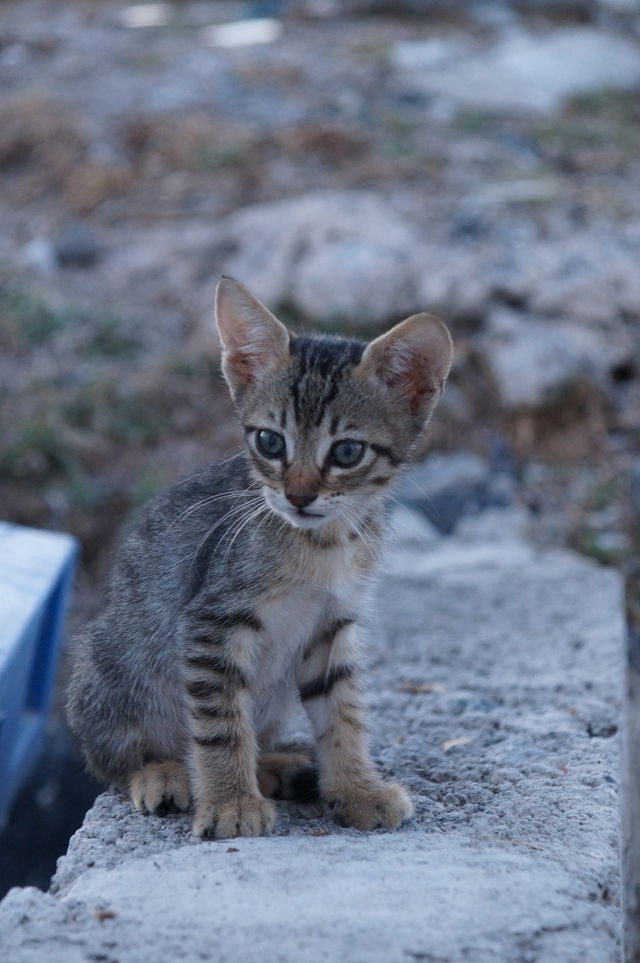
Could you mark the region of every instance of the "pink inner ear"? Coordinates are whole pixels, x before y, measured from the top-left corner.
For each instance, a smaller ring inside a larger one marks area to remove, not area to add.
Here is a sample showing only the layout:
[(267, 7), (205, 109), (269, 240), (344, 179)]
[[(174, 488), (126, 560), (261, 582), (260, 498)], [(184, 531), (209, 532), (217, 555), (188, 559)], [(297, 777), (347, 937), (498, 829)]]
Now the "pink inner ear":
[(410, 365), (406, 368), (402, 381), (405, 388), (405, 395), (408, 400), (411, 414), (418, 414), (425, 404), (435, 393), (436, 389), (427, 365), (426, 359), (418, 355), (414, 355)]
[(413, 415), (428, 415), (448, 374), (452, 358), (453, 346), (448, 330), (440, 321), (426, 314), (419, 314), (410, 317), (371, 343), (365, 351), (360, 368), (362, 374), (375, 374), (399, 400), (406, 404)]
[(232, 371), (235, 378), (242, 387), (246, 387), (254, 381), (255, 374), (255, 370), (259, 365), (259, 359), (241, 348), (236, 348), (229, 351), (225, 360), (225, 366)]
[(274, 339), (272, 331), (267, 328), (257, 328), (248, 333), (248, 337), (245, 343), (227, 347), (223, 354), (223, 369), (228, 380), (234, 382), (236, 388), (246, 388), (267, 373), (285, 365), (289, 356), (283, 344)]
[(382, 357), (379, 372), (391, 389), (399, 390), (404, 398), (408, 401), (411, 414), (418, 414), (427, 399), (435, 393), (436, 388), (427, 358), (409, 342), (399, 339), (391, 342), (386, 358)]
[(228, 278), (223, 278), (218, 286), (216, 298), (216, 320), (223, 347), (223, 371), (232, 390), (245, 388), (263, 374), (285, 363), (288, 357), (289, 336), (287, 330), (267, 308), (260, 302), (241, 284)]

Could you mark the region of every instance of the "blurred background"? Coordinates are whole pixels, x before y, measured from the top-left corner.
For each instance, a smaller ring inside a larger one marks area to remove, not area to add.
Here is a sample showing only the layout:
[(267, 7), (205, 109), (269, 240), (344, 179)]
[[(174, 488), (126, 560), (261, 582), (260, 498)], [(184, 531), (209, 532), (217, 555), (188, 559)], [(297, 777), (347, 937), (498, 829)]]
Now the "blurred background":
[[(524, 504), (538, 543), (572, 547), (625, 573), (632, 638), (640, 638), (640, 190), (640, 4), (634, 0), (296, 0), (127, 4), (116, 0), (1, 0), (0, 22), (0, 519), (74, 533), (83, 549), (67, 631), (72, 632), (97, 610), (114, 540), (128, 512), (195, 467), (237, 451), (241, 442), (219, 371), (211, 304), (215, 282), (222, 271), (240, 279), (295, 329), (334, 330), (369, 337), (414, 311), (434, 310), (448, 322), (456, 342), (454, 373), (430, 432), (430, 454), (420, 470), (431, 498), (412, 494), (442, 531), (451, 531), (460, 516), (489, 505)], [(98, 788), (84, 774), (61, 718), (64, 666), (46, 755), (16, 804), (0, 842), (0, 895), (12, 884), (44, 886)]]

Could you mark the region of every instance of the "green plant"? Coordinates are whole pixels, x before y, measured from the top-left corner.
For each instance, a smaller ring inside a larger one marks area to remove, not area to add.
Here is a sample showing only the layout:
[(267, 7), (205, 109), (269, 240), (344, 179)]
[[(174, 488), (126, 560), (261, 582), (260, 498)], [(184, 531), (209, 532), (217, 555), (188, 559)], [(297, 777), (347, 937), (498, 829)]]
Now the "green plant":
[(0, 282), (0, 343), (7, 349), (18, 349), (27, 345), (39, 345), (47, 342), (59, 331), (75, 321), (77, 315), (72, 311), (54, 309), (38, 296), (33, 294), (14, 284)]

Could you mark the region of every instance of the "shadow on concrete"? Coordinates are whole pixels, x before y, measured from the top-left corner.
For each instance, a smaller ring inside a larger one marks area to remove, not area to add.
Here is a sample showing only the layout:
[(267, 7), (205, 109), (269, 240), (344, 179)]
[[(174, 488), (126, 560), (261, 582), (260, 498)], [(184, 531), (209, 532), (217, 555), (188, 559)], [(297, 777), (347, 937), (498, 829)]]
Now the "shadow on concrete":
[(66, 852), (70, 837), (81, 824), (85, 814), (102, 788), (86, 774), (83, 764), (72, 744), (70, 733), (63, 724), (59, 724), (49, 732), (44, 754), (14, 802), (8, 821), (0, 836), (0, 900), (12, 886), (35, 886), (46, 891), (56, 867), (57, 858)]

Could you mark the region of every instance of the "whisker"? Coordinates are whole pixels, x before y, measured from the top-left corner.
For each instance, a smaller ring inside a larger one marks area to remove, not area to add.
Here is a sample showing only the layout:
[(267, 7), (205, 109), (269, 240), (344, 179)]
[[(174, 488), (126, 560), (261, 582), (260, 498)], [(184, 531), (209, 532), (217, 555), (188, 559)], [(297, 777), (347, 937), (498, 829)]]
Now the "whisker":
[(207, 496), (183, 511), (171, 524), (170, 528), (184, 518), (189, 516), (197, 510), (216, 501), (234, 496), (238, 498), (254, 494), (259, 490), (257, 484), (253, 489), (235, 490), (231, 490), (213, 495)]
[(245, 510), (250, 510), (255, 506), (262, 502), (262, 496), (256, 496), (254, 502), (248, 505), (246, 502), (244, 504), (235, 506), (213, 525), (200, 540), (193, 556), (192, 565), (194, 564), (201, 550), (213, 533), (226, 521), (236, 515), (241, 515)]
[(441, 514), (434, 506), (434, 499), (432, 495), (421, 486), (420, 486), (410, 474), (405, 475), (406, 478), (422, 496), (430, 508), (435, 518), (439, 518)]
[(377, 538), (376, 534), (371, 527), (371, 524), (366, 516), (361, 516), (356, 510), (355, 506), (344, 504), (342, 508), (343, 513), (352, 531), (355, 531), (358, 536), (363, 540), (368, 547), (375, 547), (377, 543)]
[(269, 509), (264, 515), (264, 516), (256, 527), (253, 534), (256, 535), (260, 528), (264, 523), (270, 516), (276, 516), (272, 509), (269, 508), (269, 506), (265, 506)]
[(223, 559), (223, 563), (226, 563), (232, 547), (239, 535), (246, 526), (261, 514), (269, 510), (267, 505), (263, 505), (254, 510), (247, 518), (241, 521), (226, 549)]
[(245, 454), (245, 450), (242, 450), (218, 463), (221, 465), (227, 464), (237, 458)]

